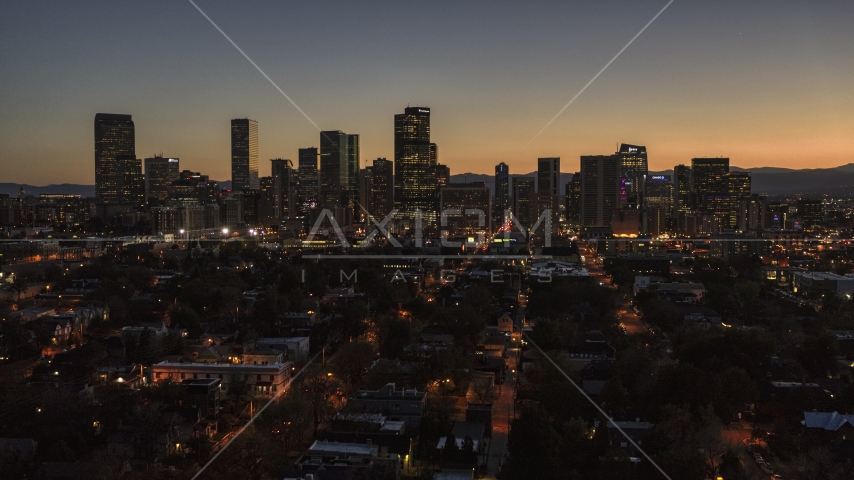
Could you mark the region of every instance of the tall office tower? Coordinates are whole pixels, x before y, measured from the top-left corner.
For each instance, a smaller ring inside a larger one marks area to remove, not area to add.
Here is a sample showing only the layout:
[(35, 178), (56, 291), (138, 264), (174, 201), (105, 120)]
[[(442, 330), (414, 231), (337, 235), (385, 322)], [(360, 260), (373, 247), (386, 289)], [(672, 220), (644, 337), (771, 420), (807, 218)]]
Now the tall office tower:
[(483, 182), (472, 182), (470, 183), (452, 183), (439, 190), (441, 215), (440, 222), (440, 230), (446, 232), (448, 236), (466, 236), (486, 232), (491, 232), (492, 228), (491, 216), (492, 206), (492, 198), (490, 190)]
[(534, 177), (517, 177), (512, 181), (513, 195), (513, 207), (512, 209), (513, 215), (525, 229), (532, 229), (536, 220), (537, 196)]
[(645, 179), (648, 174), (648, 163), (646, 147), (626, 144), (620, 144), (619, 154), (621, 163), (621, 190), (620, 195), (621, 207), (634, 208), (640, 208), (642, 204), (645, 183)]
[(95, 177), (96, 199), (97, 203), (112, 204), (119, 203), (118, 156), (135, 156), (135, 130), (131, 115), (98, 113), (95, 117), (94, 124), (95, 156)]
[(578, 224), (580, 217), (581, 178), (581, 172), (575, 172), (570, 181), (566, 185), (565, 189), (566, 217), (567, 221), (572, 224)]
[(800, 218), (801, 224), (804, 230), (808, 232), (812, 232), (818, 230), (822, 227), (823, 215), (823, 203), (821, 199), (799, 199), (797, 203), (798, 214)]
[(306, 215), (309, 211), (318, 205), (319, 191), (318, 149), (313, 147), (299, 149), (298, 162), (298, 176), (299, 180), (298, 189), (298, 195), (299, 211), (302, 215)]
[(143, 208), (145, 205), (145, 183), (142, 168), (142, 161), (136, 158), (132, 155), (119, 155), (117, 158), (117, 170), (116, 175), (118, 191), (118, 202), (119, 204), (132, 206), (136, 208)]
[(156, 156), (144, 159), (145, 173), (145, 198), (146, 204), (153, 205), (162, 204), (168, 199), (169, 193), (169, 186), (175, 181), (179, 179), (179, 158), (167, 158), (155, 155)]
[(598, 156), (581, 156), (581, 189), (580, 212), (580, 226), (584, 229), (610, 227), (612, 214), (620, 206), (621, 168), (619, 155), (602, 155)]
[(494, 210), (493, 217), (500, 222), (503, 222), (504, 211), (509, 208), (509, 168), (507, 164), (503, 162), (495, 166), (495, 174), (494, 183), (495, 189), (493, 206)]
[(371, 194), (373, 181), (373, 166), (367, 166), (360, 170), (358, 175), (359, 193), (359, 204), (355, 222), (356, 221), (363, 222), (368, 221), (368, 226), (369, 227), (373, 225), (368, 219), (368, 215), (374, 210), (371, 203), (372, 198)]
[(279, 159), (271, 159), (272, 195), (272, 199), (275, 213), (273, 217), (281, 222), (297, 216), (297, 201), (296, 188), (298, 180), (298, 173), (295, 169), (291, 160), (278, 158)]
[(697, 207), (701, 212), (714, 215), (729, 216), (729, 186), (727, 176), (729, 172), (729, 158), (693, 158), (692, 163), (693, 189), (697, 198)]
[(347, 145), (346, 156), (348, 168), (347, 185), (343, 200), (344, 206), (350, 210), (351, 214), (351, 218), (356, 219), (360, 217), (360, 209), (358, 205), (359, 197), (359, 188), (358, 179), (360, 168), (360, 138), (358, 134), (347, 134)]
[(743, 214), (741, 207), (742, 203), (750, 197), (751, 193), (751, 176), (749, 172), (730, 172), (727, 177), (729, 200), (729, 229), (738, 229), (740, 224), (740, 218)]
[(646, 178), (644, 190), (644, 208), (658, 208), (663, 209), (664, 214), (669, 217), (673, 215), (674, 195), (674, 188), (670, 175), (653, 175)]
[(383, 158), (374, 159), (371, 169), (371, 186), (369, 202), (370, 206), (369, 210), (372, 216), (378, 221), (382, 221), (394, 208), (394, 187), (393, 162)]
[(258, 144), (258, 122), (250, 119), (232, 119), (231, 126), (232, 158), (231, 162), (232, 172), (232, 191), (260, 190), (259, 175)]
[(320, 138), (320, 190), (319, 207), (331, 209), (344, 206), (345, 195), (350, 182), (348, 176), (351, 170), (348, 155), (348, 135), (341, 131), (322, 131)]
[(682, 212), (694, 210), (695, 206), (695, 201), (693, 189), (693, 173), (690, 166), (680, 165), (674, 166), (674, 172), (673, 176), (674, 184), (674, 197), (676, 210)]
[(538, 158), (538, 197), (539, 207), (537, 211), (538, 216), (546, 209), (550, 209), (552, 213), (550, 219), (552, 223), (552, 230), (556, 231), (555, 227), (559, 220), (560, 216), (559, 205), (560, 183), (560, 157)]
[(272, 176), (264, 176), (259, 178), (259, 183), (260, 187), (258, 203), (258, 223), (262, 225), (276, 225), (281, 222), (276, 216), (277, 210), (275, 206), (275, 196), (276, 192), (274, 186), (274, 181)]
[(402, 218), (414, 218), (415, 210), (421, 210), (423, 220), (429, 224), (436, 224), (436, 212), (438, 208), (437, 195), (438, 182), (436, 177), (437, 151), (435, 145), (430, 143), (430, 109), (425, 107), (407, 107), (403, 114), (394, 115), (394, 152), (395, 174), (395, 206), (400, 212)]
[(766, 221), (767, 203), (767, 197), (758, 195), (752, 195), (748, 198), (743, 200), (740, 208), (743, 213), (740, 216), (738, 229), (745, 232), (751, 232), (760, 231), (764, 228)]

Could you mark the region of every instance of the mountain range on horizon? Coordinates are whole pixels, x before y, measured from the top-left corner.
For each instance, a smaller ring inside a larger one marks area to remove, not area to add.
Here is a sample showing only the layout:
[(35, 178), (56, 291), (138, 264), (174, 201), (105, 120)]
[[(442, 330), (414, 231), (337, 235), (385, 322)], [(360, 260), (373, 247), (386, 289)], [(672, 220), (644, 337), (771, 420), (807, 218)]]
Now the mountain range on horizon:
[[(751, 171), (753, 193), (772, 196), (799, 195), (844, 194), (854, 192), (854, 162), (836, 167), (815, 169), (792, 169), (776, 167), (762, 167), (747, 169), (731, 166), (732, 171)], [(93, 198), (95, 191), (94, 185), (74, 184), (63, 183), (40, 186), (23, 184), (26, 194), (36, 196), (40, 194), (70, 194)], [(494, 190), (494, 174), (461, 173), (451, 175), (451, 183), (482, 182)], [(21, 184), (16, 183), (2, 182), (0, 186), (0, 194), (7, 194), (11, 197), (17, 196)], [(511, 180), (520, 177), (532, 177), (536, 183), (537, 172), (531, 172), (524, 174), (510, 174)], [(561, 185), (568, 183), (572, 176), (572, 172), (561, 172)], [(650, 171), (649, 175), (672, 175), (672, 170)], [(220, 186), (225, 189), (231, 189), (231, 181), (221, 181)]]

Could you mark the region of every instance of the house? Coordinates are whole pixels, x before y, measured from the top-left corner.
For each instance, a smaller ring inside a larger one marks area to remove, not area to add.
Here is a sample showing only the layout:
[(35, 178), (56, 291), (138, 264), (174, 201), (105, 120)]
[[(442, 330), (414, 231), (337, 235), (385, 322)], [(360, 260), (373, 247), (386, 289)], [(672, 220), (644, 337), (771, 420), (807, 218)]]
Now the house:
[(508, 312), (504, 312), (496, 321), (497, 323), (498, 331), (504, 333), (513, 333), (514, 329), (514, 320), (512, 316)]
[(256, 348), (271, 349), (287, 353), (287, 359), (295, 363), (301, 363), (307, 361), (310, 353), (310, 337), (304, 336), (296, 337), (273, 337), (259, 338), (255, 343)]
[[(608, 422), (607, 426), (610, 440), (610, 447), (613, 449), (629, 450), (632, 454), (637, 454), (636, 450), (629, 440), (629, 439), (641, 447), (643, 440), (649, 432), (653, 429), (654, 425), (648, 422), (641, 422), (639, 418), (634, 421), (616, 421)], [(626, 436), (630, 437), (627, 440)]]
[(712, 326), (720, 326), (722, 322), (722, 316), (711, 308), (697, 305), (684, 305), (679, 308), (683, 315), (683, 320), (686, 325), (698, 325), (704, 328), (709, 328)]
[(854, 415), (845, 415), (835, 412), (803, 412), (804, 419), (801, 423), (804, 427), (807, 435), (813, 436), (829, 440), (845, 440), (854, 438)]

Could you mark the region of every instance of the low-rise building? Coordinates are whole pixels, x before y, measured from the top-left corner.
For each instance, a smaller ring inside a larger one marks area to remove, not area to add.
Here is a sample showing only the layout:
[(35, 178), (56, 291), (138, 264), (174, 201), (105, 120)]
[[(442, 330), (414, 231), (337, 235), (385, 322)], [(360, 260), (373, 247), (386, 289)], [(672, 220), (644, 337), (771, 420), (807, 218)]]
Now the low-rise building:
[(377, 390), (370, 390), (364, 389), (357, 391), (347, 404), (348, 412), (379, 413), (384, 415), (390, 420), (405, 420), (407, 429), (418, 429), (426, 407), (426, 392), (420, 392), (415, 389), (405, 390), (395, 390), (395, 383), (390, 383)]
[(155, 383), (169, 380), (179, 383), (187, 379), (220, 379), (223, 389), (228, 389), (232, 384), (241, 382), (246, 384), (255, 395), (274, 395), (286, 386), (290, 378), (292, 362), (285, 362), (270, 364), (216, 363), (160, 362), (152, 366), (152, 377)]

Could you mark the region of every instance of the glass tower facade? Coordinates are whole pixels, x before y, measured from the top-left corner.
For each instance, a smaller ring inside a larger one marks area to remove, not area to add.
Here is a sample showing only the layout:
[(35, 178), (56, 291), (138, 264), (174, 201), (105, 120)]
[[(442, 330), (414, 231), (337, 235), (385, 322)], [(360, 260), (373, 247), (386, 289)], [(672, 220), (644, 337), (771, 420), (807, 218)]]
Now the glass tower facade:
[(425, 221), (435, 224), (438, 205), (437, 198), (438, 182), (436, 176), (437, 149), (430, 141), (430, 109), (426, 107), (407, 107), (403, 114), (394, 115), (395, 208), (399, 209), (402, 216), (413, 219), (415, 210), (420, 210)]
[(258, 150), (258, 122), (250, 119), (232, 119), (231, 124), (232, 152), (232, 191), (260, 190)]
[(645, 179), (648, 174), (648, 161), (646, 147), (621, 143), (619, 153), (621, 164), (620, 197), (621, 207), (632, 208), (638, 208), (642, 205), (645, 182)]
[(135, 130), (131, 115), (98, 113), (95, 117), (94, 124), (95, 158), (95, 176), (96, 198), (97, 203), (115, 204), (120, 202), (120, 185), (124, 182), (119, 177), (119, 158), (135, 158)]
[(299, 149), (298, 158), (299, 181), (298, 185), (298, 200), (300, 213), (304, 215), (308, 214), (309, 210), (317, 207), (319, 198), (318, 148), (314, 147)]

